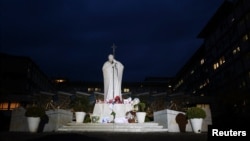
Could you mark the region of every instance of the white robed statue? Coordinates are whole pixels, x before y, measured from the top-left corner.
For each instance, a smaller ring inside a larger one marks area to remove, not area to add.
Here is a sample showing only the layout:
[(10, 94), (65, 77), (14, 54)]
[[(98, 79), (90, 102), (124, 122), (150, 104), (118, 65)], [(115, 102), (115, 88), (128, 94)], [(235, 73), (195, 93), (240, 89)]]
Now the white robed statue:
[(114, 99), (117, 96), (119, 96), (121, 101), (122, 99), (121, 89), (122, 79), (124, 67), (122, 63), (116, 60), (115, 61), (114, 55), (110, 54), (108, 57), (108, 61), (105, 62), (102, 68), (103, 73), (104, 85), (104, 100), (107, 101)]

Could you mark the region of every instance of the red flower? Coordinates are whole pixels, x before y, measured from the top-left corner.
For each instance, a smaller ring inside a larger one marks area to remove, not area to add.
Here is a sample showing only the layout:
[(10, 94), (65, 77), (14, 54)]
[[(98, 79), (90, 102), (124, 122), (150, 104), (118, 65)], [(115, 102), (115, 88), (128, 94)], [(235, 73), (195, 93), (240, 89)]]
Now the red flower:
[(121, 97), (117, 96), (115, 98), (115, 103), (122, 103), (120, 98)]

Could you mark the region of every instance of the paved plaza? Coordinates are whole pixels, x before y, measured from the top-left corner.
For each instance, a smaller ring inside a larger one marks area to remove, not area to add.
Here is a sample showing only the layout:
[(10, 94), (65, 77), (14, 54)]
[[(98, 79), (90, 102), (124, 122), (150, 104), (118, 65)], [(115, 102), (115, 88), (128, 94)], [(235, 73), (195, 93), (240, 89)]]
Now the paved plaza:
[(128, 133), (106, 132), (66, 132), (68, 133), (62, 132), (57, 132), (39, 133), (17, 132), (3, 132), (1, 133), (0, 134), (0, 140), (3, 141), (157, 141), (162, 141), (160, 140), (169, 141), (206, 141), (207, 139), (207, 133), (200, 133), (198, 134), (190, 132), (180, 133), (161, 132), (157, 133), (143, 132), (145, 133)]

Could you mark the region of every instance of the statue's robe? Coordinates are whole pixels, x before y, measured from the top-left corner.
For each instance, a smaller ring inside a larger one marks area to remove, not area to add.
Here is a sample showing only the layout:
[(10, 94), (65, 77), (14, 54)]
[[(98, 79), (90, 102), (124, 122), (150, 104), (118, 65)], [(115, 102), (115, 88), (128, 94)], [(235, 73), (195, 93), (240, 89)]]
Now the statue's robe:
[(114, 99), (117, 96), (119, 96), (122, 101), (121, 87), (122, 83), (122, 79), (124, 67), (123, 64), (118, 61), (115, 60), (115, 65), (108, 61), (105, 62), (102, 68), (103, 73), (104, 87), (104, 100), (107, 101)]

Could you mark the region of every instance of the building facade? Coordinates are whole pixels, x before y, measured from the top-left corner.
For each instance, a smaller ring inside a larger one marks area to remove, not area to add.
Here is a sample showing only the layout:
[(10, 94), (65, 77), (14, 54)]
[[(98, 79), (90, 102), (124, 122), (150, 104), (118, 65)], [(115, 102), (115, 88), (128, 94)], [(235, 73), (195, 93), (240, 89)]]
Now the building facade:
[(203, 39), (203, 43), (197, 51), (186, 64), (178, 73), (174, 82), (173, 89), (174, 93), (181, 92), (189, 96), (189, 102), (198, 103), (208, 103), (212, 105), (213, 115), (227, 114), (231, 114), (238, 111), (245, 112), (247, 108), (249, 111), (250, 93), (250, 0), (225, 0), (213, 16), (199, 34), (197, 37)]
[(49, 79), (48, 78), (40, 69), (30, 58), (22, 56), (16, 56), (3, 53), (1, 53), (0, 56), (0, 63), (1, 67), (0, 72), (0, 103), (1, 125), (3, 125), (7, 127), (2, 127), (3, 128), (8, 129), (10, 116), (11, 116), (11, 110), (12, 110), (24, 104), (32, 103), (34, 94), (38, 91), (47, 91), (53, 89), (52, 85)]

